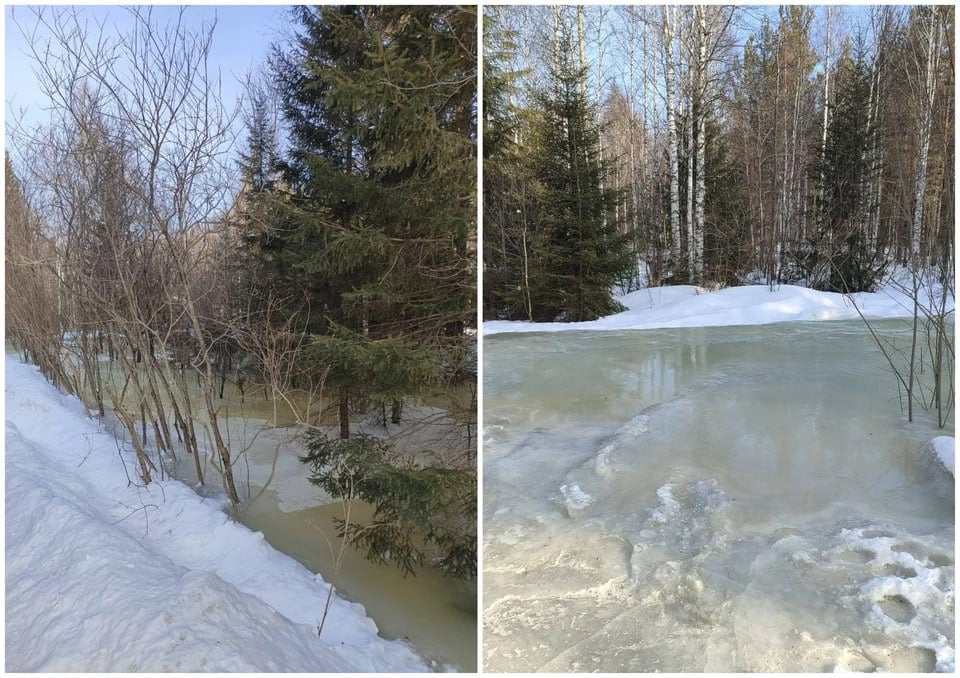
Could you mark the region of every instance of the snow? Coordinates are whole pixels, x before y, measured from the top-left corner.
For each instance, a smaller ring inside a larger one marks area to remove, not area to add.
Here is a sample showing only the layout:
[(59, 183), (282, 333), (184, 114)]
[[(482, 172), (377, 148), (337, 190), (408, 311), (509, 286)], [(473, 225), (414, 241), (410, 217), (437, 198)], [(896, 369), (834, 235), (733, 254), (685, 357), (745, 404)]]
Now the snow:
[[(490, 321), (483, 324), (484, 335), (509, 332), (545, 332), (577, 330), (614, 330), (768, 324), (778, 322), (859, 319), (858, 308), (868, 318), (894, 318), (912, 316), (913, 304), (902, 284), (885, 285), (879, 292), (845, 295), (784, 284), (773, 289), (765, 285), (752, 285), (727, 288), (709, 292), (699, 287), (687, 285), (642, 289), (616, 298), (628, 310), (588, 322), (571, 322), (533, 323), (525, 321)], [(953, 300), (949, 299), (949, 308), (953, 309)]]
[(165, 480), (139, 486), (133, 452), (87, 418), (79, 400), (58, 393), (35, 369), (6, 356), (6, 671), (24, 671), (421, 672), (430, 668), (406, 643), (382, 639), (362, 606), (334, 597), (320, 638), (316, 635), (328, 592), (327, 583), (226, 515), (224, 506), (200, 497), (179, 481)]
[(900, 639), (908, 646), (926, 648), (936, 656), (936, 671), (955, 673), (955, 651), (952, 645), (953, 640), (943, 633), (943, 610), (952, 607), (954, 595), (952, 565), (947, 566), (936, 556), (937, 548), (923, 539), (915, 539), (912, 545), (903, 544), (903, 540), (873, 529), (846, 529), (840, 534), (844, 546), (854, 551), (865, 552), (872, 555), (871, 562), (875, 570), (880, 566), (881, 571), (906, 574), (882, 574), (871, 579), (860, 588), (859, 596), (867, 601), (870, 607), (868, 622), (889, 636)]
[(955, 441), (952, 436), (938, 436), (928, 440), (919, 446), (917, 453), (918, 458), (928, 477), (934, 484), (927, 489), (938, 491), (945, 496), (954, 497), (954, 480), (955, 470), (954, 453)]
[(947, 436), (939, 436), (932, 439), (931, 444), (936, 457), (945, 469), (949, 472), (951, 476), (955, 476), (955, 462), (954, 458), (955, 450), (955, 441), (953, 437)]

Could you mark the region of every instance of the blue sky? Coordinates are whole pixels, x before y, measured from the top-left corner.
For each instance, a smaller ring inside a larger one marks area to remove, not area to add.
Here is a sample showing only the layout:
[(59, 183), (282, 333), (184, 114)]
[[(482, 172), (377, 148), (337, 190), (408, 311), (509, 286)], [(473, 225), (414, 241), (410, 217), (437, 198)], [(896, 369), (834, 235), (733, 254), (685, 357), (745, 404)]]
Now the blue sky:
[[(281, 40), (290, 29), (289, 8), (281, 5), (257, 6), (204, 5), (187, 7), (184, 20), (193, 28), (217, 18), (210, 61), (211, 68), (220, 70), (225, 101), (229, 103), (241, 95), (246, 74), (264, 63), (271, 43)], [(31, 6), (6, 6), (4, 100), (8, 126), (25, 111), (24, 120), (30, 126), (46, 119), (43, 96), (38, 87), (32, 59), (27, 55), (28, 45), (19, 24), (28, 35), (38, 22)], [(106, 29), (115, 28), (119, 33), (131, 24), (127, 11), (119, 6), (86, 6), (76, 8), (93, 21), (106, 21)], [(161, 19), (175, 14), (177, 7), (159, 6), (154, 8), (154, 15)], [(47, 13), (55, 8), (45, 7)]]

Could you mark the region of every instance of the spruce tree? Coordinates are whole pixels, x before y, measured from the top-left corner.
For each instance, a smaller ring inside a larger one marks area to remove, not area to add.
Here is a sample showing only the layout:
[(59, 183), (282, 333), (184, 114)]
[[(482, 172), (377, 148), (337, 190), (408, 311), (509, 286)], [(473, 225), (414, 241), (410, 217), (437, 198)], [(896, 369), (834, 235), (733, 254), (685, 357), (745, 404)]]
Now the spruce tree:
[(862, 228), (863, 218), (869, 208), (869, 196), (864, 194), (865, 180), (871, 171), (869, 150), (873, 143), (873, 132), (869, 123), (871, 73), (862, 54), (854, 56), (847, 54), (838, 65), (836, 98), (833, 106), (821, 163), (816, 169), (823, 182), (822, 190), (824, 223), (822, 231), (817, 234), (815, 250), (817, 259), (826, 259), (822, 268), (828, 273), (812, 283), (817, 287), (836, 292), (872, 291), (887, 267), (883, 258), (870, 248)]
[(706, 143), (706, 165), (711, 168), (706, 181), (706, 201), (707, 211), (704, 235), (705, 279), (728, 285), (738, 285), (740, 272), (749, 269), (753, 259), (750, 243), (749, 224), (743, 172), (733, 158), (716, 116), (710, 114), (705, 123)]
[(617, 192), (603, 185), (603, 177), (607, 170), (599, 155), (599, 130), (594, 121), (595, 117), (581, 84), (586, 72), (573, 62), (569, 35), (563, 35), (559, 41), (548, 86), (536, 96), (542, 112), (536, 143), (537, 149), (532, 160), (535, 174), (543, 189), (543, 204), (539, 226), (542, 231), (542, 264), (531, 283), (535, 320), (586, 321), (624, 310), (611, 296), (612, 287), (630, 268), (629, 244), (632, 236), (620, 233), (614, 215)]
[(537, 183), (523, 157), (523, 146), (515, 140), (525, 133), (521, 112), (512, 105), (511, 98), (516, 92), (515, 82), (520, 74), (511, 70), (510, 64), (517, 49), (514, 33), (507, 29), (500, 20), (500, 7), (487, 7), (484, 16), (484, 162), (483, 166), (484, 224), (484, 316), (490, 319), (532, 319), (529, 292), (529, 270), (533, 267), (537, 249), (532, 226), (536, 209)]
[[(289, 156), (280, 164), (287, 188), (270, 198), (270, 227), (259, 237), (261, 250), (300, 284), (309, 309), (298, 328), (307, 333), (306, 368), (325, 376), (327, 391), (337, 393), (341, 440), (316, 435), (308, 441), (313, 482), (331, 486), (340, 497), (364, 499), (375, 506), (374, 522), (357, 533), (344, 524), (343, 533), (375, 559), (391, 558), (405, 569), (425, 557), (424, 543), (439, 552), (439, 564), (462, 577), (475, 573), (476, 533), (461, 519), (475, 509), (475, 469), (463, 462), (457, 467), (415, 462), (361, 436), (350, 439), (349, 410), (391, 404), (395, 422), (399, 422), (402, 399), (442, 385), (454, 378), (475, 378), (462, 370), (470, 350), (464, 333), (474, 322), (475, 270), (470, 249), (476, 233), (476, 10), (469, 7), (326, 6), (294, 10), (302, 29), (294, 49), (274, 54), (273, 66), (291, 139)], [(422, 506), (434, 506), (440, 513), (424, 523)], [(341, 484), (347, 459), (351, 483)]]
[(384, 261), (363, 251), (366, 243), (359, 243), (363, 225), (359, 216), (372, 200), (367, 187), (367, 167), (370, 148), (367, 115), (347, 99), (339, 96), (334, 85), (339, 78), (354, 78), (366, 62), (370, 36), (366, 28), (377, 9), (368, 7), (300, 7), (292, 10), (302, 30), (292, 50), (275, 48), (272, 65), (284, 117), (290, 135), (288, 156), (277, 164), (288, 190), (277, 194), (269, 203), (270, 227), (260, 236), (260, 247), (288, 288), (287, 302), (297, 319), (296, 329), (313, 336), (306, 369), (324, 377), (328, 392), (337, 398), (341, 437), (350, 437), (350, 399), (359, 401), (364, 395), (363, 383), (348, 367), (364, 359), (356, 355), (362, 348), (336, 339), (340, 328), (358, 331), (363, 323), (343, 297), (375, 274)]
[[(279, 220), (289, 225), (276, 234), (310, 292), (314, 362), (324, 367), (327, 384), (338, 391), (342, 437), (349, 437), (349, 401), (390, 402), (434, 384), (444, 376), (443, 367), (460, 363), (466, 353), (462, 333), (473, 321), (474, 272), (468, 246), (475, 232), (475, 49), (475, 10), (456, 7), (299, 7), (296, 13), (304, 29), (294, 53), (277, 53), (274, 62), (292, 140), (292, 152), (283, 169), (293, 195), (284, 198)], [(387, 353), (395, 357), (390, 365), (374, 362)], [(386, 352), (372, 342), (391, 342), (395, 348)], [(363, 380), (350, 365), (364, 364)]]
[(275, 124), (272, 117), (268, 92), (261, 86), (250, 90), (250, 106), (245, 121), (247, 132), (247, 151), (241, 154), (240, 166), (245, 186), (247, 193), (258, 193), (271, 190), (275, 187), (277, 156)]

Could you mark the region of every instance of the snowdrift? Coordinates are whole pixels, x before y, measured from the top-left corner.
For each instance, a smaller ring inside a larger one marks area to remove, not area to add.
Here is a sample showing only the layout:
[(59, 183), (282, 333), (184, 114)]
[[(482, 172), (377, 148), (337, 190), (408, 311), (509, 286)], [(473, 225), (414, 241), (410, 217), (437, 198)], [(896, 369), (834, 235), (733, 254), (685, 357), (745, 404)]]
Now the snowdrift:
[[(626, 307), (626, 311), (589, 322), (571, 322), (533, 323), (525, 321), (492, 321), (483, 323), (484, 335), (511, 332), (544, 332), (582, 330), (615, 330), (769, 324), (778, 322), (856, 319), (860, 317), (857, 309), (870, 319), (909, 317), (913, 311), (912, 301), (898, 285), (888, 285), (877, 293), (858, 293), (850, 296), (784, 284), (772, 290), (766, 285), (738, 286), (710, 292), (695, 286), (683, 285), (639, 290), (616, 298)], [(953, 308), (952, 298), (948, 303)]]
[(226, 515), (223, 506), (200, 497), (179, 481), (165, 480), (139, 487), (133, 452), (86, 417), (80, 400), (60, 394), (33, 368), (6, 356), (6, 671), (187, 672), (423, 672), (430, 668), (405, 642), (384, 640), (362, 606), (334, 597), (320, 638), (316, 633), (328, 592), (327, 583)]

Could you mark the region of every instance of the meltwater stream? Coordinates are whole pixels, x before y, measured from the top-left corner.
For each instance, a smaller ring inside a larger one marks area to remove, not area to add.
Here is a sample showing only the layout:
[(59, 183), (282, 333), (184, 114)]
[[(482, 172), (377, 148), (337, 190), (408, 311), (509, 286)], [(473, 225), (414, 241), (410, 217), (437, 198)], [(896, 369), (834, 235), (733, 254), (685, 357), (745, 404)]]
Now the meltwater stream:
[[(487, 336), (484, 365), (484, 666), (487, 671), (951, 671), (954, 659), (954, 478), (919, 451), (930, 438), (954, 432), (937, 430), (924, 414), (909, 425), (901, 415), (894, 378), (859, 322), (821, 322), (745, 327)], [(893, 335), (903, 325), (886, 321), (879, 329)]]
[[(406, 640), (439, 671), (476, 671), (476, 584), (446, 576), (430, 565), (416, 568), (415, 576), (406, 576), (393, 566), (375, 564), (365, 559), (360, 551), (341, 545), (334, 520), (346, 518), (348, 508), (308, 482), (306, 468), (298, 459), (307, 452), (302, 443), (302, 431), (295, 427), (270, 427), (267, 422), (249, 417), (225, 416), (220, 419), (228, 442), (235, 453), (243, 452), (234, 470), (244, 495), (252, 498), (243, 507), (241, 521), (250, 528), (261, 532), (272, 546), (293, 558), (334, 586), (338, 596), (363, 604), (368, 616), (375, 620), (381, 637)], [(365, 524), (372, 519), (373, 507), (358, 501), (349, 506), (350, 522)], [(196, 480), (192, 458), (182, 455), (175, 475), (193, 484)], [(423, 443), (457, 434), (444, 431), (447, 426), (434, 424), (440, 432), (430, 434), (429, 424), (422, 423), (418, 430)], [(220, 494), (215, 474), (207, 467), (208, 487), (202, 491)], [(425, 415), (429, 421), (451, 422), (440, 414)], [(408, 407), (408, 418), (423, 408)], [(337, 620), (331, 617), (323, 623), (335, 625)], [(322, 617), (322, 610), (318, 610), (318, 623)]]

